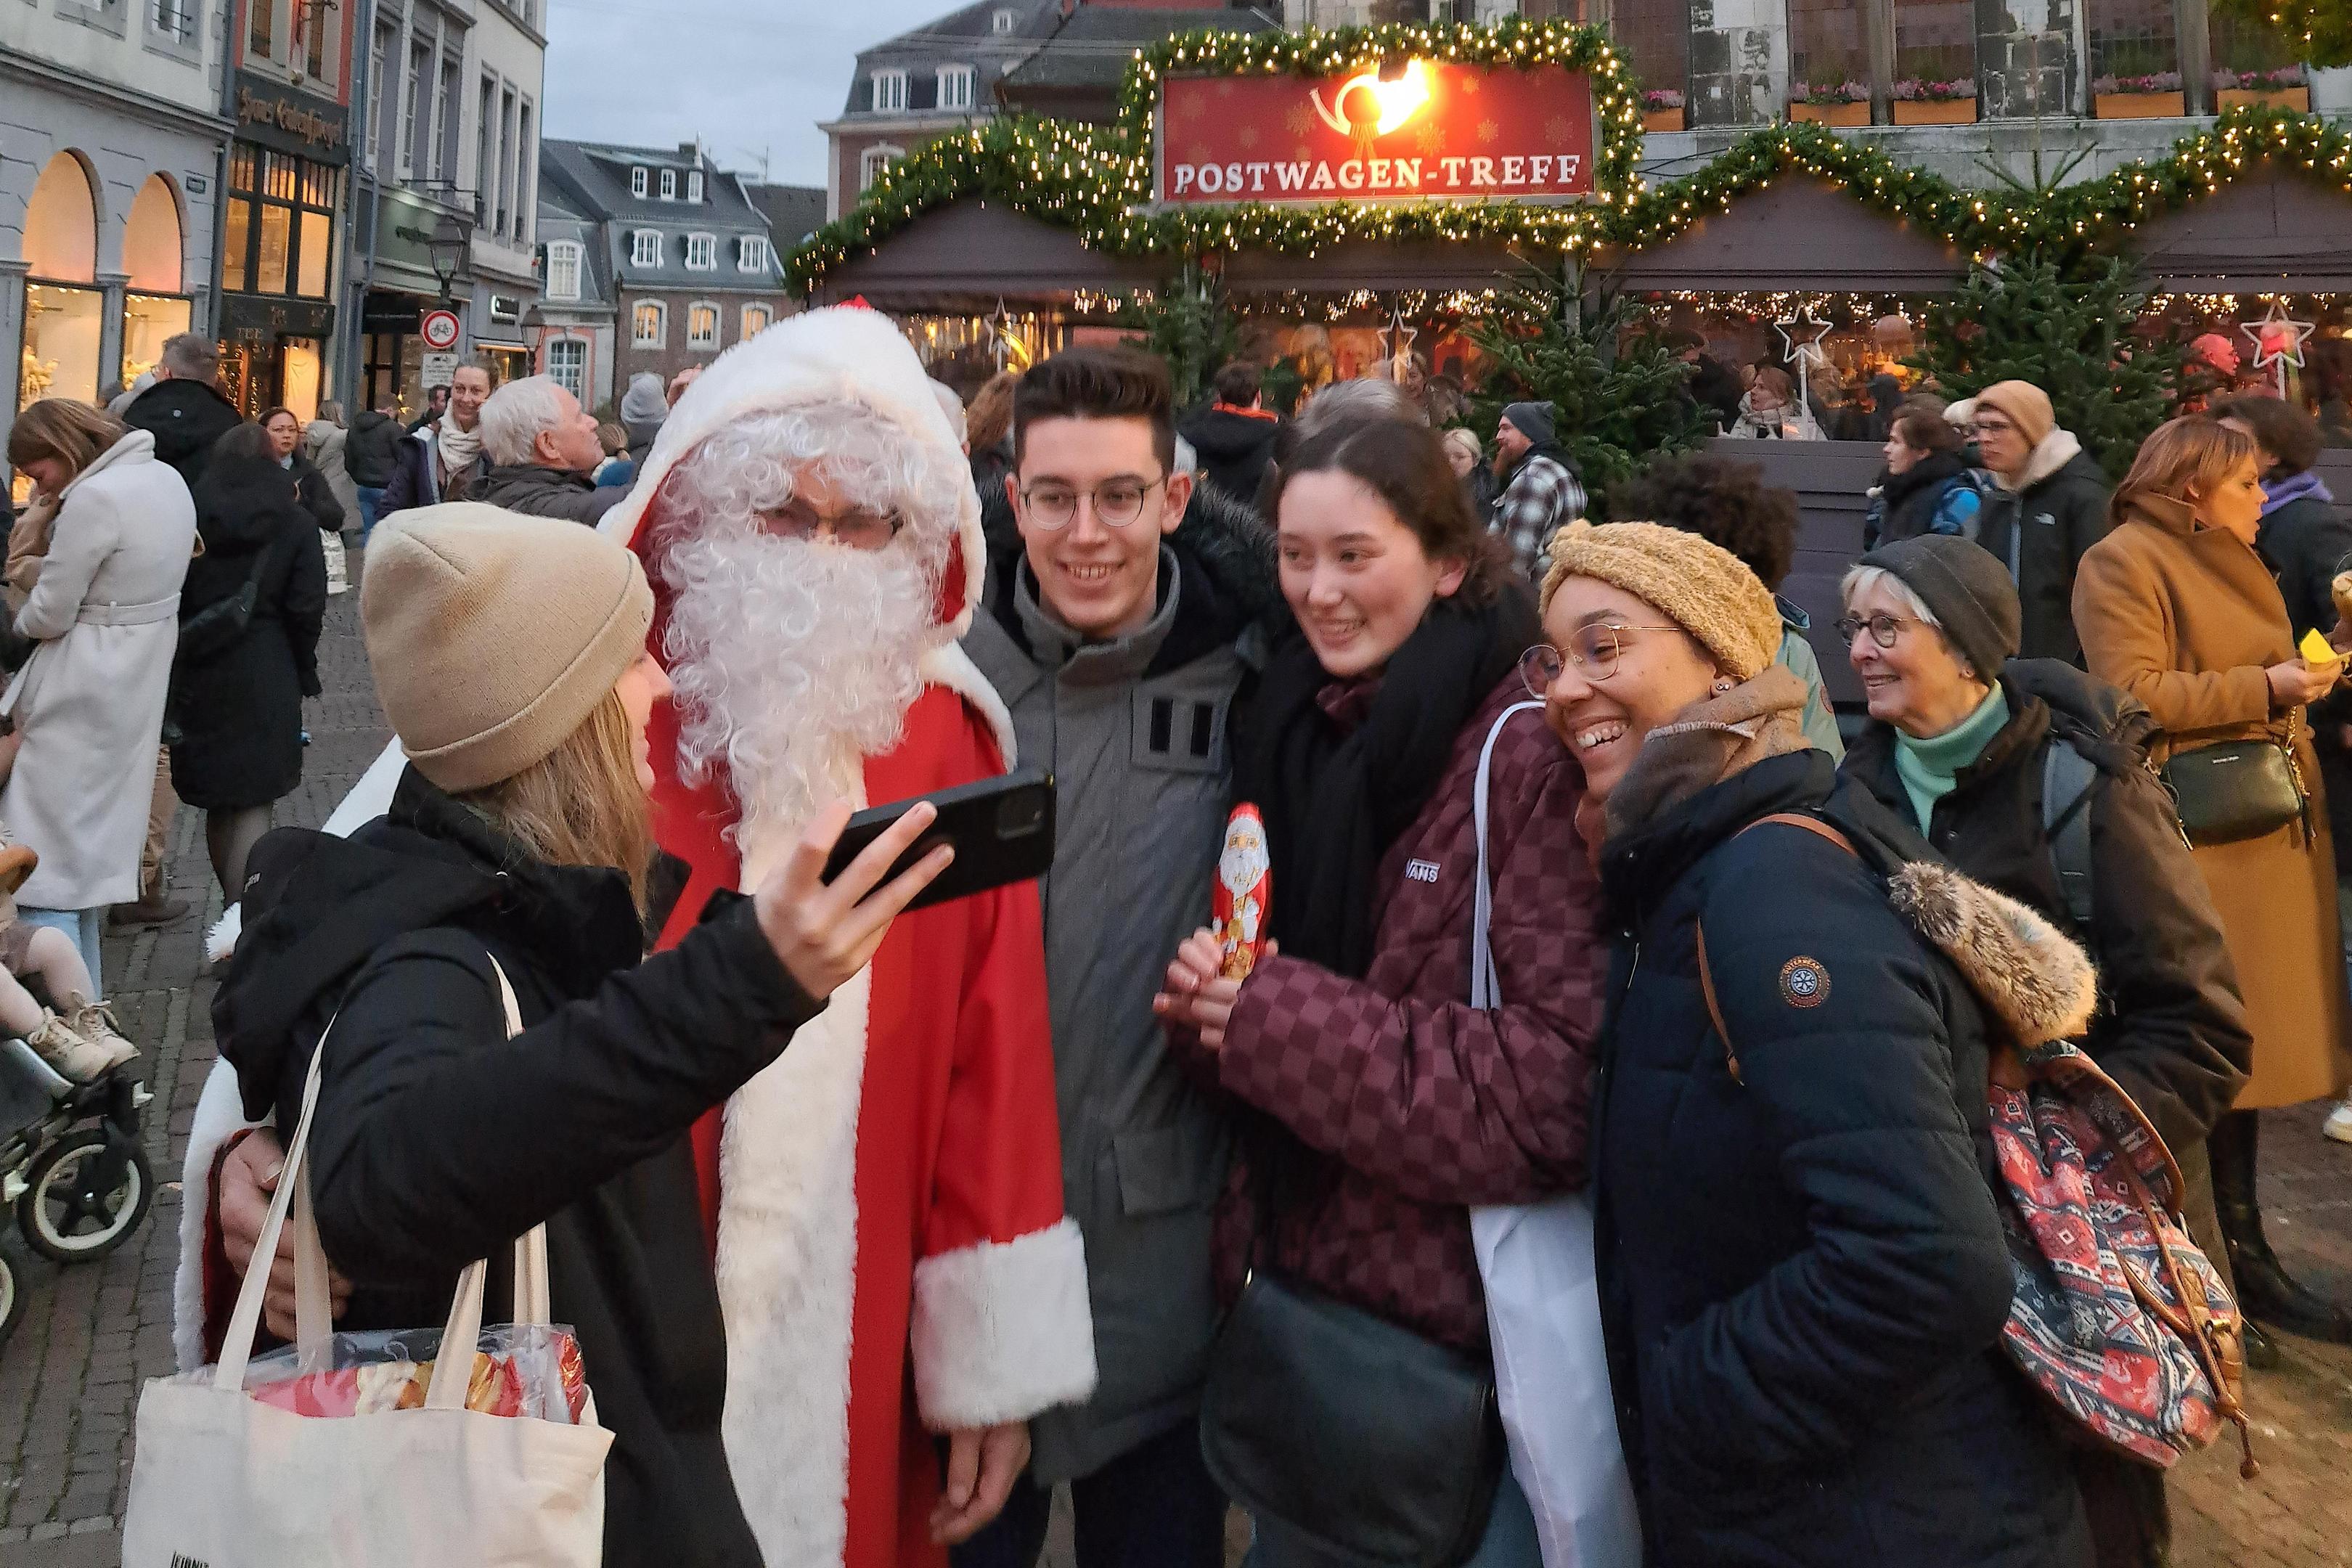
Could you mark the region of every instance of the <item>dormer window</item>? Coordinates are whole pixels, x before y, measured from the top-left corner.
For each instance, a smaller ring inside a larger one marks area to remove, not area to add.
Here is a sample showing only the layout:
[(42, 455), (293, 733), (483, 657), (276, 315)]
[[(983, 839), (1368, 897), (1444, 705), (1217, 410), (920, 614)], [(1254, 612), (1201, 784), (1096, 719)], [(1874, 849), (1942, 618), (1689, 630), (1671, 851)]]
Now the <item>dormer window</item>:
[(943, 110), (970, 109), (972, 105), (975, 72), (971, 65), (948, 65), (938, 68), (936, 106)]
[(687, 178), (687, 200), (691, 203), (700, 203), (704, 198), (704, 175), (699, 170), (688, 172)]
[(642, 200), (647, 196), (649, 176), (647, 169), (641, 165), (631, 168), (630, 178), (632, 195), (635, 199)]
[(659, 190), (660, 199), (666, 202), (674, 201), (677, 197), (677, 171), (669, 169), (665, 169), (660, 172), (659, 182)]
[(1013, 7), (998, 7), (992, 16), (992, 31), (998, 36), (1008, 36), (1013, 33), (1017, 25), (1017, 15)]
[(635, 230), (632, 237), (632, 265), (638, 268), (657, 268), (663, 265), (663, 247), (661, 231), (649, 229)]
[(717, 269), (716, 236), (706, 233), (697, 233), (687, 236), (686, 266), (689, 270), (706, 271)]
[(872, 89), (873, 110), (877, 112), (905, 111), (908, 102), (908, 73), (902, 69), (876, 70), (872, 75)]
[(763, 272), (769, 268), (771, 253), (769, 241), (764, 236), (742, 237), (739, 242), (739, 271), (748, 273)]

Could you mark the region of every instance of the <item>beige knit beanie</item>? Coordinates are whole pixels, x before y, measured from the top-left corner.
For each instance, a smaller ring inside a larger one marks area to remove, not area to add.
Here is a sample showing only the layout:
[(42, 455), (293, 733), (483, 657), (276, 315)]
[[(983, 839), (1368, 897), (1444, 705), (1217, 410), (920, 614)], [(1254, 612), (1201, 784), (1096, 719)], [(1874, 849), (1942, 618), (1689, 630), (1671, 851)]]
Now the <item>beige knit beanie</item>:
[(376, 531), (367, 550), (361, 607), (365, 643), (380, 702), (411, 762), (436, 786), (454, 793), (483, 788), (513, 776), (545, 758), (574, 732), (644, 650), (655, 603), (641, 563), (625, 546), (577, 523), (522, 516), (484, 503), (453, 503), (396, 513)]
[(2056, 426), (2053, 406), (2047, 394), (2040, 388), (2021, 379), (1996, 383), (1979, 393), (1974, 400), (1976, 409), (1992, 408), (2002, 414), (2017, 427), (2029, 447), (2039, 447)]
[(1653, 605), (1697, 640), (1726, 671), (1743, 683), (1762, 672), (1777, 657), (1784, 628), (1771, 594), (1738, 557), (1696, 534), (1644, 521), (1592, 526), (1580, 520), (1558, 531), (1550, 547), (1550, 565), (1540, 595), (1546, 612), (1563, 580), (1574, 574), (1605, 582)]

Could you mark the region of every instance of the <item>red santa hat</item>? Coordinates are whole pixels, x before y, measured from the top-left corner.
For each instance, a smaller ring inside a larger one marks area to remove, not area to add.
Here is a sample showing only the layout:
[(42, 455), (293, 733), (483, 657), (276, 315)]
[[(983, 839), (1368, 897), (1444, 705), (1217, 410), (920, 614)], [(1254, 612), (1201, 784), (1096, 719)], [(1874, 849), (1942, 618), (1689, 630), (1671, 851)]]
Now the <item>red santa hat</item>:
[[(664, 424), (627, 499), (606, 514), (599, 527), (633, 548), (653, 500), (671, 469), (702, 440), (746, 416), (815, 404), (856, 403), (960, 470), (966, 459), (916, 353), (888, 317), (869, 308), (834, 307), (790, 317), (725, 352), (688, 386)], [(977, 491), (967, 483), (958, 487), (958, 513), (952, 523), (957, 547), (946, 575), (940, 616), (953, 637), (967, 630), (983, 588), (985, 552)]]

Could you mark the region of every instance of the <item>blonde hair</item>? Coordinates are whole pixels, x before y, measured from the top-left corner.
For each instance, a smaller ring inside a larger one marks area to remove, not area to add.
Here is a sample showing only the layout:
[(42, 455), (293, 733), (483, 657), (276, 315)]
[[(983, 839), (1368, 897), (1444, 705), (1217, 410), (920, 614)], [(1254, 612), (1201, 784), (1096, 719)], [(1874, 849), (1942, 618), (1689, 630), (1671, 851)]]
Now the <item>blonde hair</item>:
[(1020, 377), (1011, 371), (1000, 371), (984, 383), (967, 407), (967, 435), (974, 452), (984, 451), (1000, 444), (1012, 428), (1014, 395)]
[(638, 777), (629, 717), (616, 690), (608, 692), (573, 732), (543, 759), (509, 778), (457, 797), (477, 814), (546, 863), (562, 866), (618, 868), (628, 877), (633, 898), (642, 911), (653, 848), (650, 805)]
[(2127, 474), (2113, 493), (2109, 505), (2110, 521), (2119, 523), (2130, 516), (2134, 506), (2142, 497), (2156, 496), (2191, 505), (2193, 496), (2208, 495), (2242, 464), (2261, 465), (2260, 446), (2252, 436), (2200, 415), (2174, 418), (2152, 433), (2141, 446)]
[(127, 427), (105, 410), (68, 397), (50, 397), (35, 402), (18, 415), (9, 433), (6, 447), (7, 461), (13, 468), (43, 459), (61, 459), (77, 477), (123, 437)]
[(1475, 462), (1483, 460), (1485, 455), (1481, 442), (1475, 432), (1465, 427), (1455, 426), (1442, 432), (1441, 442), (1447, 449), (1462, 451)]

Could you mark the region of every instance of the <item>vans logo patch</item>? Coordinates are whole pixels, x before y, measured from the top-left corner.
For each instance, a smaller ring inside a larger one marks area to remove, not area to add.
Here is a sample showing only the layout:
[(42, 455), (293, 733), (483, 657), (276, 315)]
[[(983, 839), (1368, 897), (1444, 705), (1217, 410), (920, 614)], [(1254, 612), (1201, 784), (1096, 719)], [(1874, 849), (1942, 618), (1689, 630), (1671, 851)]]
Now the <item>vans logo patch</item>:
[(1785, 1001), (1793, 1007), (1806, 1009), (1820, 1005), (1830, 995), (1831, 981), (1825, 966), (1811, 957), (1799, 956), (1789, 961), (1780, 971), (1780, 986)]
[(1439, 879), (1440, 867), (1436, 862), (1418, 859), (1408, 861), (1404, 874), (1409, 880), (1430, 884), (1433, 884)]

